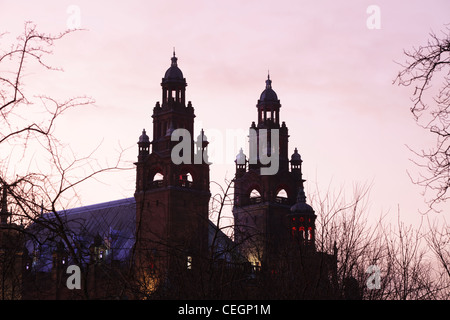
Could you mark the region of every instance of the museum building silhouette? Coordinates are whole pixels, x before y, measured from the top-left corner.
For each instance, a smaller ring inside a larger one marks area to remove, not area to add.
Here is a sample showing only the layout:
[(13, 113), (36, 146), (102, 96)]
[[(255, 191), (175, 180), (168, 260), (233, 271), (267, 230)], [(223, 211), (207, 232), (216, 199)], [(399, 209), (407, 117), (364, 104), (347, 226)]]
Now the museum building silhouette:
[[(210, 220), (210, 164), (207, 156), (209, 143), (203, 129), (194, 140), (194, 108), (192, 102), (186, 100), (186, 82), (174, 52), (161, 83), (161, 101), (156, 102), (152, 115), (153, 123), (151, 139), (144, 128), (138, 140), (138, 154), (136, 163), (136, 187), (134, 195), (124, 199), (55, 212), (44, 212), (29, 226), (25, 227), (11, 222), (8, 206), (8, 186), (3, 186), (0, 231), (0, 245), (1, 299), (93, 299), (236, 298), (280, 298), (291, 299), (340, 298), (336, 290), (336, 250), (331, 254), (316, 251), (315, 243), (315, 212), (306, 200), (301, 157), (296, 147), (289, 157), (288, 128), (281, 116), (281, 104), (268, 75), (264, 87), (256, 105), (257, 116), (249, 128), (249, 150), (257, 150), (247, 156), (241, 149), (235, 160), (235, 176), (232, 182), (233, 212), (234, 223), (232, 239)], [(80, 289), (67, 287), (71, 274), (66, 271), (69, 265), (78, 265), (81, 271)], [(183, 139), (186, 146), (177, 156), (185, 160), (181, 163), (174, 163), (172, 150)], [(270, 174), (263, 174), (270, 165), (263, 156), (277, 162), (277, 170)], [(180, 128), (186, 134), (177, 139), (172, 137)]]

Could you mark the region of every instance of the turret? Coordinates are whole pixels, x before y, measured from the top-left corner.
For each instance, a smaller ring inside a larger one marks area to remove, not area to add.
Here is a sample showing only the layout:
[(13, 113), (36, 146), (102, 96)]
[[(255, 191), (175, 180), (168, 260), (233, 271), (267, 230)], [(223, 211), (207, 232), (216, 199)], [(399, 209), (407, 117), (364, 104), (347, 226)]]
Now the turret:
[(312, 249), (315, 250), (315, 221), (316, 217), (315, 213), (313, 209), (310, 205), (306, 203), (306, 196), (302, 185), (298, 191), (297, 200), (296, 204), (291, 207), (289, 217), (291, 228), (292, 235), (294, 239), (298, 241), (300, 244)]
[(150, 140), (147, 134), (145, 129), (143, 129), (141, 136), (140, 136), (138, 141), (139, 157), (144, 157), (150, 153)]
[(236, 178), (238, 178), (245, 174), (246, 170), (247, 160), (246, 156), (243, 152), (242, 147), (236, 157), (235, 163), (236, 167)]

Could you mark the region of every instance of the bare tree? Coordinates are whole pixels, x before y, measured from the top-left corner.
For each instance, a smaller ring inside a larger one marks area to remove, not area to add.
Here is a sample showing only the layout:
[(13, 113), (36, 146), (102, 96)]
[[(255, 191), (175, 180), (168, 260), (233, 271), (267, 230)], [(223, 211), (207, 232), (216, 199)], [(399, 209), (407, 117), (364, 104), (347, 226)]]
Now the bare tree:
[(424, 195), (428, 191), (432, 193), (428, 202), (430, 209), (435, 209), (436, 205), (448, 199), (447, 191), (450, 186), (450, 123), (449, 119), (450, 111), (450, 30), (447, 26), (441, 36), (431, 33), (427, 44), (403, 53), (408, 57), (405, 63), (400, 64), (402, 68), (393, 82), (403, 86), (410, 86), (414, 88), (412, 100), (413, 104), (410, 109), (417, 123), (436, 137), (436, 145), (428, 150), (414, 151), (417, 156), (424, 161), (414, 161), (426, 172), (418, 177), (413, 179), (417, 184), (425, 187)]
[(368, 205), (371, 186), (357, 186), (353, 189), (353, 194), (349, 200), (342, 189), (335, 192), (329, 188), (324, 194), (317, 192), (312, 201), (318, 215), (316, 229), (316, 242), (317, 250), (331, 253), (335, 252), (337, 256), (337, 290), (343, 298), (353, 299), (372, 298), (366, 291), (367, 269), (373, 265), (379, 265), (383, 254), (382, 238), (379, 227), (382, 223), (382, 215), (378, 220), (372, 217), (373, 222), (369, 222), (370, 212)]
[[(2, 209), (2, 229), (11, 229), (30, 237), (35, 237), (28, 227), (32, 225), (38, 225), (53, 235), (46, 240), (48, 245), (55, 247), (61, 242), (74, 264), (82, 265), (71, 238), (71, 234), (61, 213), (66, 208), (74, 205), (74, 199), (77, 199), (77, 187), (86, 181), (95, 178), (102, 173), (123, 168), (120, 151), (116, 162), (111, 165), (104, 165), (96, 157), (96, 150), (84, 156), (79, 155), (59, 139), (56, 129), (56, 124), (62, 115), (74, 108), (91, 105), (94, 99), (84, 96), (80, 96), (62, 100), (45, 95), (33, 95), (27, 82), (29, 72), (62, 71), (62, 69), (51, 66), (47, 61), (56, 42), (76, 30), (69, 30), (53, 35), (39, 32), (33, 23), (26, 22), (22, 33), (9, 48), (2, 48), (0, 56), (0, 185), (5, 205)], [(0, 37), (7, 37), (4, 32)]]
[(424, 237), (431, 252), (434, 253), (435, 258), (434, 269), (435, 269), (434, 280), (436, 283), (436, 289), (434, 293), (436, 299), (448, 300), (450, 297), (450, 228), (445, 220), (438, 223), (435, 219), (432, 223), (428, 217), (428, 230), (425, 234)]
[(395, 226), (384, 227), (385, 247), (386, 257), (382, 266), (386, 271), (383, 276), (387, 279), (383, 283), (386, 292), (384, 298), (399, 300), (425, 300), (434, 299), (435, 289), (435, 283), (432, 277), (432, 265), (427, 254), (427, 249), (424, 242), (421, 226), (416, 228), (401, 221), (399, 214), (396, 228)]
[(381, 214), (379, 218), (370, 217), (371, 213), (368, 206), (370, 187), (357, 187), (354, 190), (353, 196), (348, 201), (342, 190), (335, 193), (328, 189), (323, 197), (319, 193), (313, 197), (313, 204), (318, 214), (317, 225), (317, 250), (331, 253), (335, 251), (337, 255), (337, 279), (338, 291), (343, 298), (406, 300), (422, 300), (447, 299), (449, 291), (448, 270), (448, 231), (446, 226), (439, 228), (434, 225), (427, 229), (422, 225), (418, 227), (407, 225), (400, 219), (400, 212), (395, 223), (391, 223), (386, 220), (387, 216)]

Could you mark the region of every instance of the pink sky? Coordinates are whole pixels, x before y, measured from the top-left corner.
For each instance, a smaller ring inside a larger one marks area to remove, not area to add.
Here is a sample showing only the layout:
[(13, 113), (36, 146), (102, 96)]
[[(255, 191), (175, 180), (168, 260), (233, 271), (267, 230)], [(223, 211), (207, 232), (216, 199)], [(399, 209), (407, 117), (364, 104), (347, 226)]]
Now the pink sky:
[[(394, 61), (404, 62), (403, 50), (426, 43), (430, 31), (439, 32), (448, 21), (449, 1), (297, 1), (119, 1), (0, 1), (0, 30), (16, 35), (22, 32), (24, 20), (34, 21), (42, 32), (57, 33), (66, 29), (70, 14), (67, 10), (71, 4), (79, 8), (81, 27), (88, 30), (71, 34), (56, 44), (50, 63), (64, 68), (65, 73), (29, 72), (26, 82), (33, 92), (65, 97), (88, 95), (96, 100), (95, 106), (67, 114), (58, 131), (75, 152), (86, 153), (103, 141), (101, 157), (114, 157), (118, 144), (128, 149), (125, 160), (131, 165), (137, 158), (136, 141), (144, 127), (151, 134), (151, 115), (155, 102), (161, 100), (160, 81), (169, 65), (173, 46), (176, 50), (179, 65), (188, 82), (187, 99), (192, 101), (196, 115), (196, 129), (204, 128), (208, 137), (226, 134), (227, 130), (247, 130), (256, 117), (256, 102), (264, 87), (268, 68), (282, 106), (280, 118), (289, 126), (291, 154), (296, 146), (303, 157), (303, 172), (307, 182), (307, 194), (313, 196), (317, 186), (321, 189), (346, 187), (350, 196), (353, 184), (373, 184), (370, 200), (370, 213), (377, 217), (383, 212), (396, 217), (398, 207), (406, 220), (416, 222), (420, 216), (417, 210), (425, 208), (420, 188), (412, 184), (406, 170), (416, 172), (416, 167), (408, 160), (413, 156), (406, 146), (418, 149), (434, 146), (434, 139), (417, 126), (409, 112), (411, 88), (397, 87), (392, 82), (400, 68)], [(126, 173), (110, 175), (79, 189), (83, 205), (133, 196), (135, 173), (132, 169)], [(221, 183), (234, 174), (234, 155), (242, 145), (229, 152), (233, 157), (219, 159), (211, 167), (211, 179)], [(381, 29), (368, 29), (366, 22), (370, 15), (366, 11), (370, 4), (380, 7)]]

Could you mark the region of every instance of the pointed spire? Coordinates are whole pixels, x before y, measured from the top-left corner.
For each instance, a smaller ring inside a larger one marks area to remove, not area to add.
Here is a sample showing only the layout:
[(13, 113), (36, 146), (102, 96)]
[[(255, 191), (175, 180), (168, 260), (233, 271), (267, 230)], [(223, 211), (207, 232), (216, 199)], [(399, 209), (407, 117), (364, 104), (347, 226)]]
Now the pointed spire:
[(302, 187), (298, 189), (300, 190), (299, 191), (297, 197), (297, 203), (306, 203), (306, 195), (303, 187)]
[(199, 135), (197, 137), (197, 143), (203, 144), (201, 143), (205, 141), (207, 142), (207, 138), (205, 134), (204, 135), (204, 131), (203, 128), (202, 128)]
[(171, 66), (177, 66), (177, 58), (175, 52), (175, 47), (173, 47), (173, 57), (171, 59), (172, 63)]
[(268, 69), (268, 74), (266, 82), (266, 89), (271, 89), (271, 85), (272, 81), (270, 79), (270, 74)]
[(207, 141), (207, 138), (205, 134), (204, 135), (204, 130), (202, 127), (201, 131), (201, 135), (200, 133), (202, 141)]

